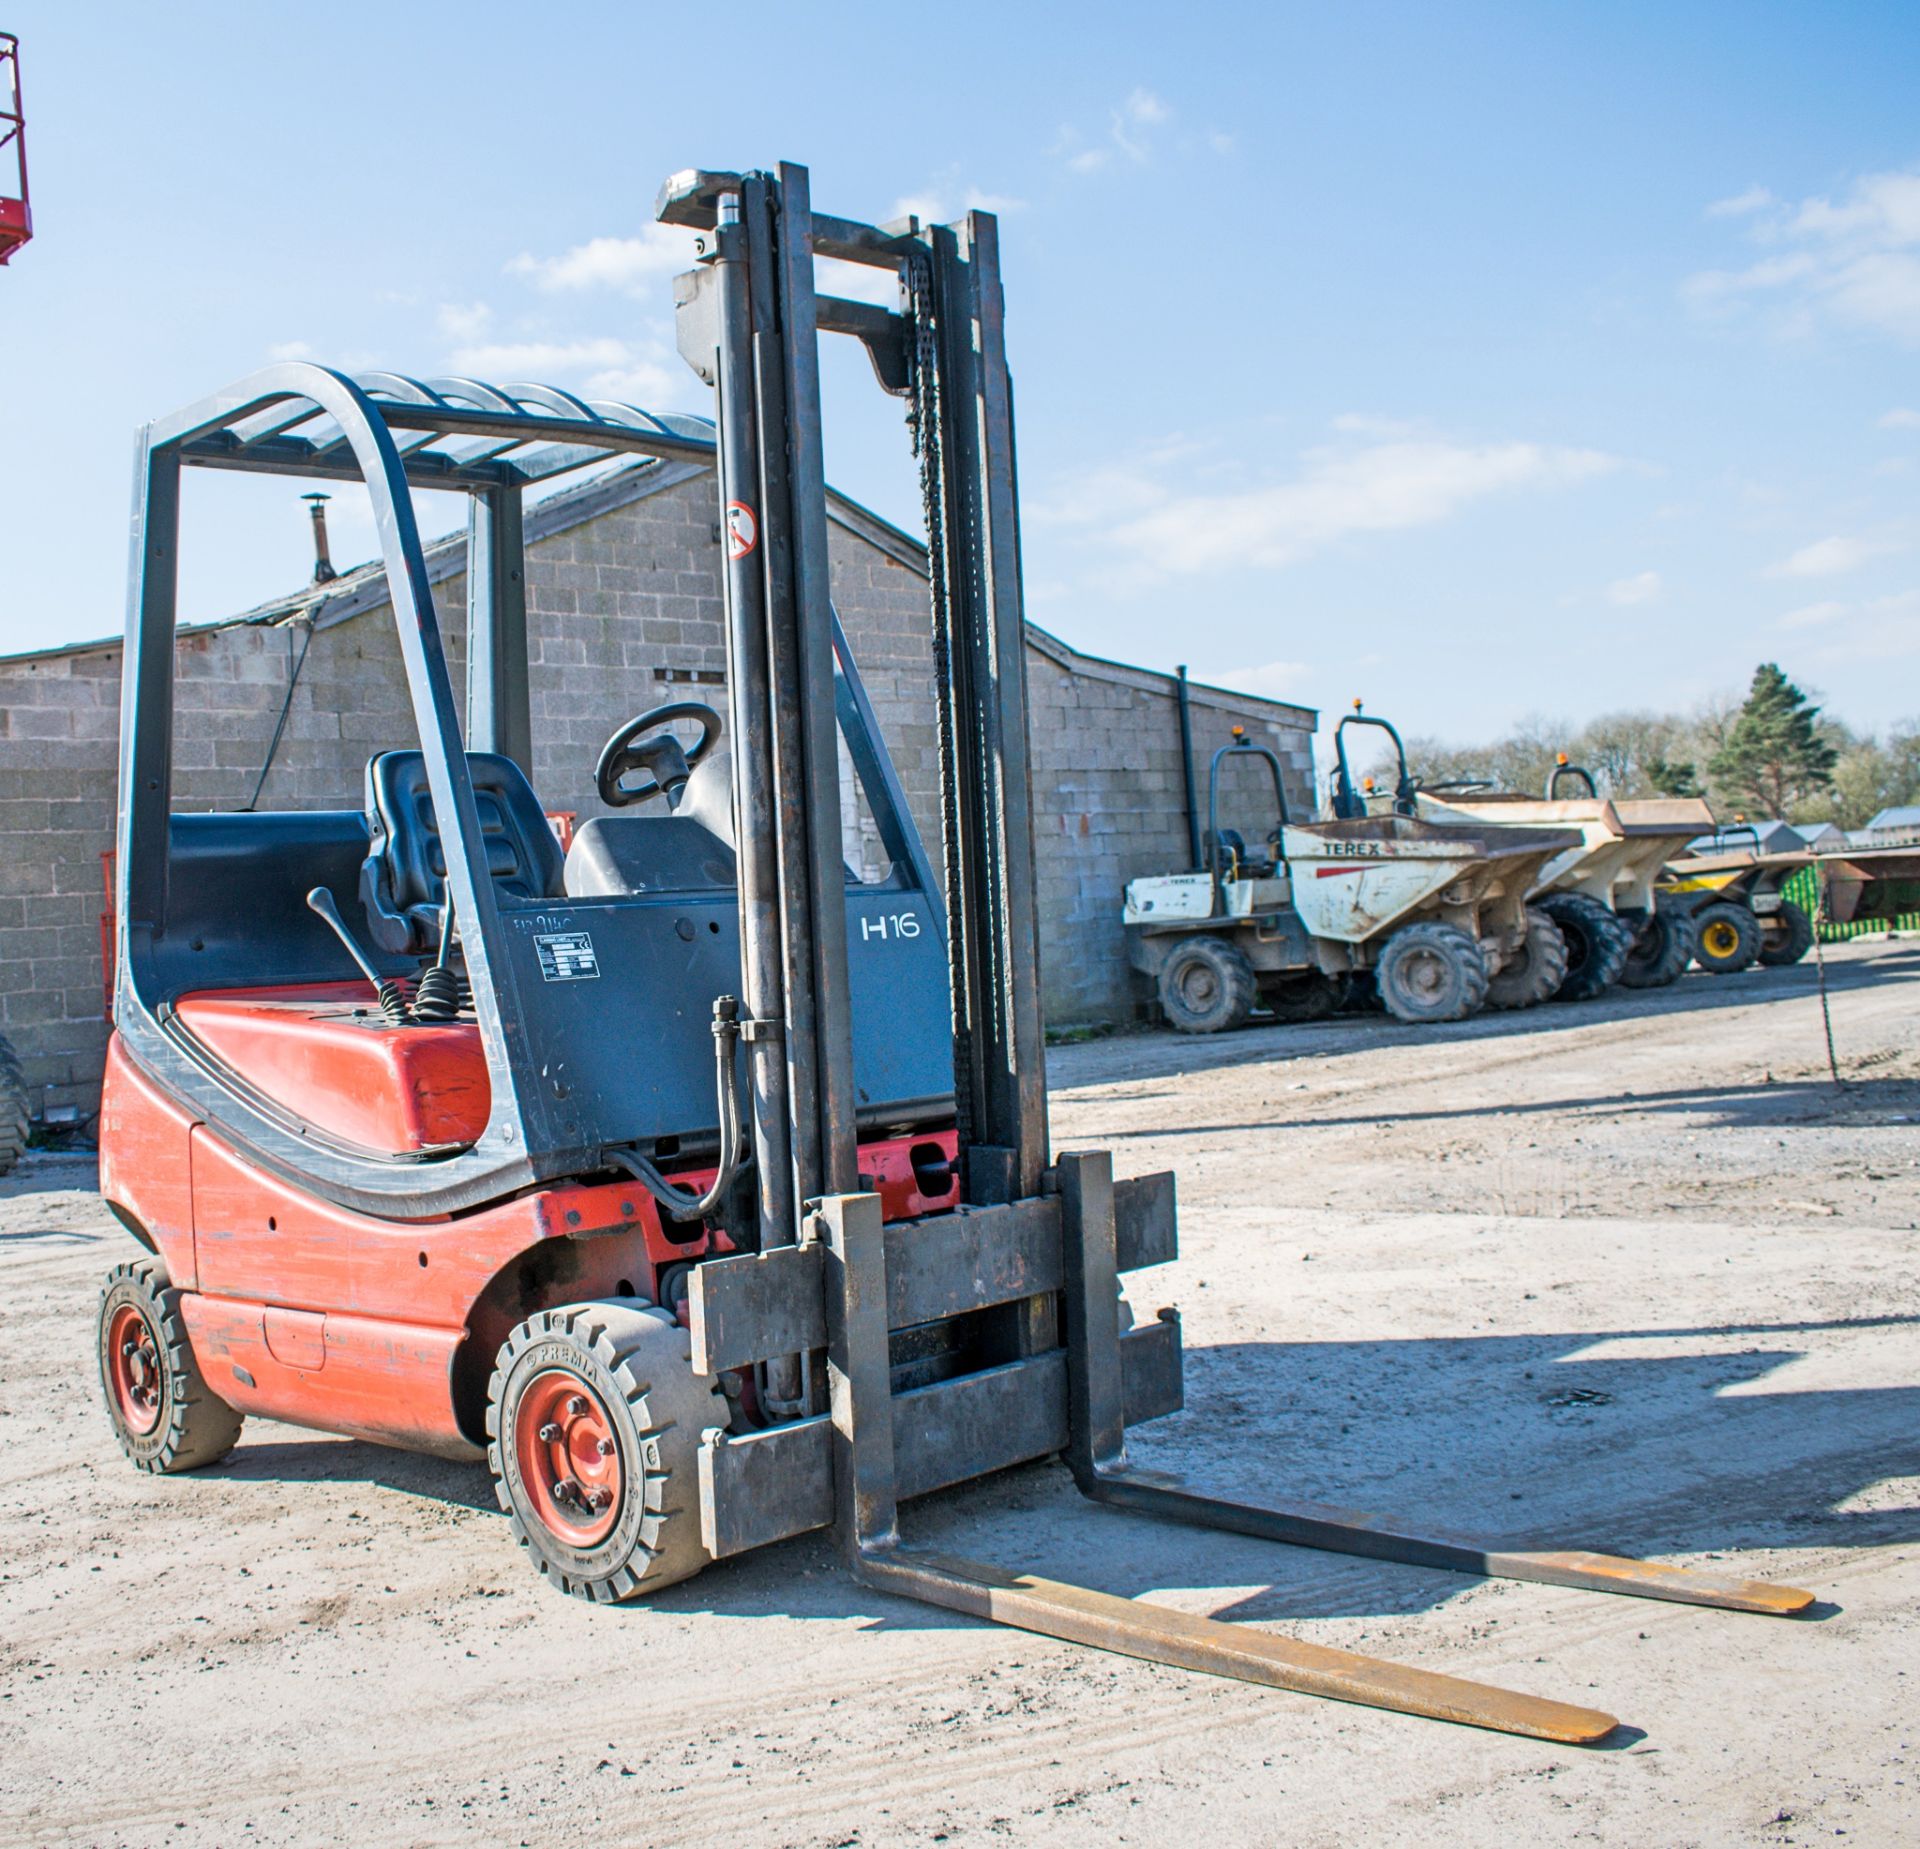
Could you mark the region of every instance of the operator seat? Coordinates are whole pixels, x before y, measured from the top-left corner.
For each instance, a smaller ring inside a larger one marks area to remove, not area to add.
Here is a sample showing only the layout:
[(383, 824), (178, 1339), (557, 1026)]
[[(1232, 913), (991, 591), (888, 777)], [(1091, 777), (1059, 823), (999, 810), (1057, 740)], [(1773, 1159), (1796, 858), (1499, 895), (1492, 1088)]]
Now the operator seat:
[[(437, 947), (445, 888), (446, 863), (422, 754), (418, 751), (387, 751), (369, 759), (366, 775), (366, 813), (370, 841), (361, 872), (360, 890), (371, 934), (380, 950), (401, 955), (427, 955)], [(563, 897), (563, 856), (557, 839), (526, 776), (512, 759), (497, 754), (470, 752), (467, 758), (489, 871), (502, 898), (527, 902)]]

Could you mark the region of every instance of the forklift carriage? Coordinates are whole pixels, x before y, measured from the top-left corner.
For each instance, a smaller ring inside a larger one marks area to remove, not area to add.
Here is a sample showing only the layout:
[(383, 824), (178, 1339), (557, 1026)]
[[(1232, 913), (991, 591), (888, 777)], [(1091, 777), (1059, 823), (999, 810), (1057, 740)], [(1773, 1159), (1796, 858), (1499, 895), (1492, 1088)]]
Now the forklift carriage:
[[(1054, 1453), (1095, 1501), (1312, 1547), (1753, 1611), (1797, 1611), (1811, 1595), (1597, 1555), (1502, 1551), (1329, 1509), (1228, 1503), (1127, 1464), (1123, 1429), (1182, 1404), (1178, 1319), (1121, 1328), (1118, 1276), (1176, 1256), (1173, 1176), (1114, 1181), (1104, 1153), (1053, 1155), (1047, 1138), (1012, 420), (994, 218), (879, 227), (812, 213), (803, 167), (683, 175), (667, 183), (658, 215), (697, 232), (697, 267), (677, 284), (680, 350), (717, 392), (718, 422), (650, 414), (549, 389), (275, 366), (142, 433), (136, 474), (116, 894), (119, 958), (102, 1127), (102, 1192), (150, 1255), (109, 1274), (98, 1327), (101, 1379), (122, 1447), (147, 1470), (185, 1470), (223, 1455), (249, 1413), (488, 1460), (514, 1535), (557, 1586), (602, 1601), (650, 1593), (733, 1553), (827, 1526), (864, 1584), (1058, 1637), (1228, 1676), (1558, 1740), (1602, 1739), (1613, 1717), (913, 1549), (898, 1532), (901, 1500)], [(173, 814), (171, 714), (181, 470), (198, 465), (368, 483), (418, 738), (371, 758), (363, 812)], [(681, 701), (620, 726), (592, 770), (604, 806), (562, 853), (533, 790), (523, 498), (529, 488), (622, 455), (713, 472), (726, 554), (727, 716)], [(929, 865), (830, 603), (816, 343), (823, 329), (861, 339), (884, 388), (906, 399), (926, 496), (945, 865)], [(469, 494), (465, 737), (409, 488)], [(815, 256), (874, 266), (901, 279), (900, 311), (815, 294)], [(865, 881), (842, 858), (843, 773), (859, 787), (890, 868)]]

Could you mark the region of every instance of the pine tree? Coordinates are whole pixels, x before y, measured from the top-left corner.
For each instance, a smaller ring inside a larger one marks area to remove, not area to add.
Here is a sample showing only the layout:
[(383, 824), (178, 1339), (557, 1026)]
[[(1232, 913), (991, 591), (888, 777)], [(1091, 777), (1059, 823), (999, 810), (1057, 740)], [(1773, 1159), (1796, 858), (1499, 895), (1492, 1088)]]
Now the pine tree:
[(1806, 799), (1827, 788), (1839, 753), (1815, 729), (1819, 711), (1774, 663), (1758, 666), (1748, 695), (1727, 732), (1724, 743), (1707, 762), (1707, 773), (1717, 786), (1762, 815), (1788, 818)]
[(1699, 797), (1702, 793), (1698, 784), (1696, 767), (1693, 761), (1675, 761), (1656, 755), (1648, 760), (1645, 768), (1647, 780), (1659, 795), (1675, 798)]

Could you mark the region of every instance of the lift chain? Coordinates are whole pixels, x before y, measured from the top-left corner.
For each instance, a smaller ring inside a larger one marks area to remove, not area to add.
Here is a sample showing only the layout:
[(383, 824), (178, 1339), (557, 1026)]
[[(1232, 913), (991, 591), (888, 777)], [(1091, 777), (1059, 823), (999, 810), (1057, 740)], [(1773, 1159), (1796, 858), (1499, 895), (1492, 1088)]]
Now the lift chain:
[(906, 413), (919, 470), (927, 544), (941, 778), (941, 824), (952, 974), (954, 1094), (958, 1150), (964, 1183), (967, 1153), (972, 1144), (973, 1060), (966, 994), (968, 948), (961, 922), (966, 917), (954, 742), (953, 631), (947, 560), (947, 462), (941, 437), (941, 388), (931, 256), (915, 251), (903, 263), (903, 280), (912, 327), (911, 374)]

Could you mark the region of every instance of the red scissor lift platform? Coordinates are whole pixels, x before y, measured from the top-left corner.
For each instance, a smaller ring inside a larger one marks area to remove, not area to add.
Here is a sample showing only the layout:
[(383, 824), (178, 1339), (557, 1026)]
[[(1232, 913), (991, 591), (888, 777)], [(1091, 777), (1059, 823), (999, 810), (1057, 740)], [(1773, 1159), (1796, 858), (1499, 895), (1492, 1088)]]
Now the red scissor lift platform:
[(0, 265), (6, 264), (14, 253), (32, 237), (32, 230), (24, 135), (24, 119), (19, 76), (18, 41), (14, 34), (0, 32)]

